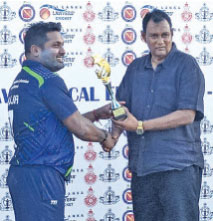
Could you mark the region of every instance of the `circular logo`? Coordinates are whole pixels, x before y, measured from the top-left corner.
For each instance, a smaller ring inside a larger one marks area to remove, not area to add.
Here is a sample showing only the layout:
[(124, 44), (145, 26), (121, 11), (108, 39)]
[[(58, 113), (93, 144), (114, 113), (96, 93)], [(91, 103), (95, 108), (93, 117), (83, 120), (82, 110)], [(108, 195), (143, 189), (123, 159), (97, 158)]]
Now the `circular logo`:
[(128, 144), (126, 144), (123, 148), (122, 153), (124, 158), (127, 159), (128, 159), (128, 155), (129, 151)]
[(123, 221), (127, 221), (134, 220), (134, 215), (132, 210), (127, 210), (123, 215)]
[(125, 28), (122, 33), (122, 38), (123, 42), (129, 45), (133, 44), (136, 40), (137, 36), (136, 31), (132, 28)]
[(85, 204), (89, 207), (93, 207), (97, 202), (97, 199), (94, 195), (91, 195), (87, 196), (84, 200)]
[(19, 10), (19, 15), (22, 20), (26, 22), (29, 22), (33, 20), (35, 16), (35, 9), (29, 4), (24, 4)]
[(124, 180), (128, 182), (131, 182), (132, 177), (132, 173), (131, 172), (128, 168), (129, 167), (125, 167), (122, 174)]
[(24, 28), (20, 31), (19, 36), (19, 40), (20, 40), (23, 45), (24, 43), (24, 38), (26, 34), (27, 28)]
[(94, 161), (96, 158), (97, 153), (93, 150), (87, 150), (85, 154), (84, 153), (84, 158), (89, 161)]
[(123, 193), (122, 197), (124, 202), (128, 204), (132, 204), (132, 193), (130, 188), (129, 188), (127, 189), (123, 192)]
[(146, 5), (142, 7), (140, 13), (141, 18), (143, 19), (147, 13), (148, 13), (154, 9), (154, 7), (150, 5)]
[(42, 8), (40, 11), (40, 17), (44, 20), (48, 19), (50, 16), (50, 10), (47, 8)]
[(87, 173), (84, 178), (84, 179), (87, 184), (91, 184), (90, 185), (95, 183), (97, 178), (97, 177), (94, 173), (90, 172), (92, 173)]
[(19, 58), (19, 62), (22, 66), (23, 63), (26, 59), (25, 53), (22, 53)]
[(127, 66), (136, 58), (136, 54), (131, 50), (128, 50), (124, 52), (122, 56), (122, 63), (126, 66)]
[(135, 8), (131, 5), (126, 5), (122, 10), (121, 15), (123, 19), (127, 22), (133, 22), (131, 21), (135, 20), (136, 16), (136, 12)]

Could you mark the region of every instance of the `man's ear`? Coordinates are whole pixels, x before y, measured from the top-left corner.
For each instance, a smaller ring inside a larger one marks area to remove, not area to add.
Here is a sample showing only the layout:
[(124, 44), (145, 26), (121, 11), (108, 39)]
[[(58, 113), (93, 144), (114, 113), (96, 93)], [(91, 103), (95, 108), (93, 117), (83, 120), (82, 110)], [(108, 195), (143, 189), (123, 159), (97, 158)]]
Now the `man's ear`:
[(145, 32), (141, 31), (141, 40), (145, 42), (146, 44), (146, 36)]
[(32, 45), (30, 51), (31, 49), (31, 53), (34, 57), (38, 57), (40, 53), (41, 50), (40, 47), (36, 46), (37, 45)]

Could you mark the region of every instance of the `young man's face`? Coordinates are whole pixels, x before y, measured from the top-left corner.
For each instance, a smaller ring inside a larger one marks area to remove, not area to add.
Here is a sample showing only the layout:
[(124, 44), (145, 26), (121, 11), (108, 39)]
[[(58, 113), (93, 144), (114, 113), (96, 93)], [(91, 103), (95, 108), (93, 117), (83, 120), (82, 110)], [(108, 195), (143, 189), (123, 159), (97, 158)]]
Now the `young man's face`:
[(40, 50), (39, 57), (40, 62), (47, 68), (53, 72), (59, 71), (60, 69), (64, 68), (64, 65), (63, 58), (65, 54), (64, 45), (64, 41), (61, 35), (58, 31), (54, 31), (52, 32), (48, 32), (47, 35), (48, 40), (47, 41), (44, 45), (42, 49)]
[(157, 60), (164, 60), (170, 51), (172, 47), (172, 33), (169, 24), (166, 20), (164, 20), (158, 23), (156, 23), (151, 20), (147, 23), (146, 33), (142, 32), (142, 37), (147, 44), (149, 48), (153, 58)]

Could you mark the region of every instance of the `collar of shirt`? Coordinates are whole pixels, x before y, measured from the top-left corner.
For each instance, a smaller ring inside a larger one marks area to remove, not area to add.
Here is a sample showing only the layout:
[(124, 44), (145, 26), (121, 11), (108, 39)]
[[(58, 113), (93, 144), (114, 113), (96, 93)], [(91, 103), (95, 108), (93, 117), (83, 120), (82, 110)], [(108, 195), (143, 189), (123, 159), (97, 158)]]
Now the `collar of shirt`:
[(48, 78), (50, 76), (56, 76), (57, 74), (58, 73), (54, 73), (52, 72), (41, 64), (42, 63), (32, 60), (25, 60), (22, 65), (22, 67), (26, 66), (33, 70), (34, 71), (39, 74), (43, 77), (46, 78), (46, 77)]
[[(160, 65), (163, 67), (167, 66), (168, 63), (170, 63), (170, 61), (173, 55), (177, 50), (177, 49), (176, 45), (173, 41), (171, 50), (165, 59)], [(152, 70), (151, 57), (151, 53), (148, 53), (150, 54), (146, 57), (145, 64), (145, 68), (149, 69), (151, 68)]]
[(24, 61), (22, 66), (35, 67), (43, 67), (44, 69), (44, 66), (40, 63), (36, 61), (32, 60), (26, 60)]

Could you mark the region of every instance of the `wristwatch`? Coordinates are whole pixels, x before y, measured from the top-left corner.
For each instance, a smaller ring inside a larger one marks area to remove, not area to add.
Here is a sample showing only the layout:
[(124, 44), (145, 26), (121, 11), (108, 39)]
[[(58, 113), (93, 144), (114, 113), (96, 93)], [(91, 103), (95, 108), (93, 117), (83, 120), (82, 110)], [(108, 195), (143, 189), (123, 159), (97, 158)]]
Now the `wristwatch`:
[(143, 124), (143, 122), (142, 121), (138, 121), (137, 129), (136, 130), (136, 134), (141, 135), (144, 133)]

